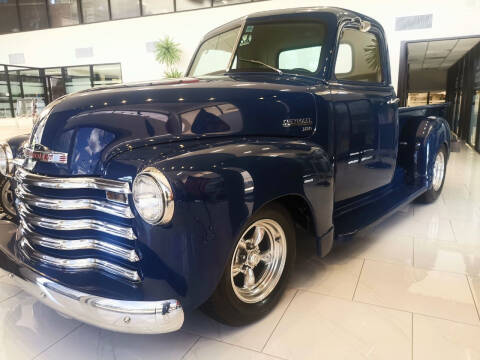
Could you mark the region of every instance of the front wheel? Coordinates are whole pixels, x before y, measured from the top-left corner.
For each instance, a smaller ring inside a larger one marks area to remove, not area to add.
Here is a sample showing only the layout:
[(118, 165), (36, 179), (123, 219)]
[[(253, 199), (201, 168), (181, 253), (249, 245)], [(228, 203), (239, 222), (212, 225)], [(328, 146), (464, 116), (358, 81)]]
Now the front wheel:
[(14, 207), (14, 199), (10, 181), (5, 177), (0, 177), (0, 207), (9, 219), (16, 220), (16, 211)]
[(275, 204), (262, 209), (248, 222), (236, 243), (235, 249), (230, 257), (221, 280), (214, 293), (203, 307), (206, 312), (214, 318), (223, 323), (234, 326), (246, 325), (261, 318), (269, 312), (277, 303), (286, 286), (287, 278), (292, 269), (294, 263), (296, 250), (294, 225), (289, 214), (282, 206)]
[(444, 183), (446, 175), (447, 159), (447, 154), (446, 149), (444, 145), (442, 145), (439, 150), (435, 158), (435, 161), (433, 165), (432, 178), (432, 184), (430, 188), (422, 195), (418, 198), (419, 202), (426, 203), (431, 203), (435, 201), (439, 196), (443, 188)]

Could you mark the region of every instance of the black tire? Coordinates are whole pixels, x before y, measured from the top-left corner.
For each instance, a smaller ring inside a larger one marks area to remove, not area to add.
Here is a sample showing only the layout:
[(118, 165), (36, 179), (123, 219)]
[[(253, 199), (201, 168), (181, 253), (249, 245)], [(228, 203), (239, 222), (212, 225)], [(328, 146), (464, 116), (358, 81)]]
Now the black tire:
[[(208, 301), (201, 308), (209, 315), (218, 321), (231, 326), (240, 326), (249, 324), (260, 319), (270, 312), (278, 302), (285, 289), (289, 275), (292, 271), (294, 265), (296, 253), (296, 245), (294, 224), (287, 210), (282, 206), (278, 204), (272, 204), (260, 210), (250, 219), (242, 230), (235, 244), (235, 248), (229, 258), (223, 275), (215, 291)], [(285, 263), (281, 276), (273, 290), (261, 301), (253, 303), (249, 303), (242, 301), (233, 288), (233, 284), (234, 280), (231, 276), (232, 262), (236, 251), (237, 245), (242, 239), (248, 229), (254, 224), (263, 219), (267, 221), (272, 220), (281, 226), (286, 238), (286, 256)]]
[[(436, 160), (439, 153), (443, 153), (444, 164), (443, 179), (442, 177), (440, 186), (436, 190), (432, 180), (432, 184), (430, 188), (418, 198), (417, 197), (417, 202), (427, 204), (432, 203), (437, 200), (440, 195), (443, 188), (446, 176), (448, 158), (446, 149), (444, 145), (442, 145), (439, 150), (435, 157)], [(432, 171), (433, 173), (433, 168)]]
[(0, 181), (0, 213), (2, 212), (6, 215), (8, 220), (17, 221), (17, 215), (13, 206), (13, 199), (12, 192), (10, 188), (10, 182), (8, 178), (1, 176)]

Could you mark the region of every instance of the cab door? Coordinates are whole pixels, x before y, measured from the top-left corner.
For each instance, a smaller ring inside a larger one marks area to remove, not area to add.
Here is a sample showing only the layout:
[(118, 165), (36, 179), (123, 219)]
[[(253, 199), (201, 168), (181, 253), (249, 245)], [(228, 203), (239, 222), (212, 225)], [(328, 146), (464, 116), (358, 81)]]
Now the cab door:
[(353, 25), (347, 24), (340, 33), (334, 72), (330, 85), (332, 104), (334, 114), (336, 171), (335, 178), (335, 202), (351, 199), (367, 193), (390, 183), (393, 176), (396, 164), (398, 129), (398, 118), (395, 91), (390, 85), (386, 53), (383, 36), (380, 30), (373, 28), (368, 31), (361, 31)]

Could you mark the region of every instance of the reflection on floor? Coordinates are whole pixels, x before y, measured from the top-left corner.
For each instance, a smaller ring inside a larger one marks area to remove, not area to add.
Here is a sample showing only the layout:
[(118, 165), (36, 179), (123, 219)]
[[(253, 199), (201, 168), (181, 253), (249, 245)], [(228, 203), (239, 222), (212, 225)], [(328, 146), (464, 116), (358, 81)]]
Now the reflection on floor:
[[(4, 273), (0, 273), (0, 359), (37, 359), (41, 360), (86, 359), (263, 359), (457, 359), (480, 359), (480, 324), (478, 312), (480, 297), (480, 155), (462, 147), (462, 152), (452, 154), (444, 190), (440, 199), (432, 205), (412, 205), (400, 211), (361, 239), (337, 247), (325, 260), (310, 256), (308, 246), (302, 246), (297, 266), (283, 299), (272, 313), (260, 322), (244, 328), (230, 328), (217, 323), (198, 312), (188, 317), (182, 330), (171, 334), (152, 336), (123, 335), (101, 330), (60, 316), (18, 290)], [(15, 229), (8, 223), (0, 221), (0, 237)]]

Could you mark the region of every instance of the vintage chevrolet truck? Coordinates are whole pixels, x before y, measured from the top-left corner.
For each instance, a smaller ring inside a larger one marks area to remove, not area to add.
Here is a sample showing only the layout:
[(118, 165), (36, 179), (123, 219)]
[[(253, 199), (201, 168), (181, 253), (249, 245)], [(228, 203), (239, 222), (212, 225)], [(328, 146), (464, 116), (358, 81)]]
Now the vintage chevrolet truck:
[(219, 27), (206, 35), (192, 59), (185, 78), (91, 89), (66, 96), (47, 105), (30, 136), (13, 138), (0, 146), (0, 171), (11, 179), (19, 225), (14, 238), (0, 240), (0, 265), (24, 290), (58, 312), (102, 328), (129, 333), (162, 333), (180, 329), (187, 313), (200, 306), (215, 319), (231, 325), (249, 324), (265, 315), (274, 307), (286, 286), (296, 256), (296, 227), (304, 227), (311, 235), (319, 256), (326, 256), (336, 241), (345, 241), (412, 201), (434, 202), (442, 190), (450, 148), (450, 132), (439, 105), (401, 109), (391, 82), (388, 52), (382, 25), (363, 15), (348, 10), (322, 7), (271, 11), (248, 16)]

